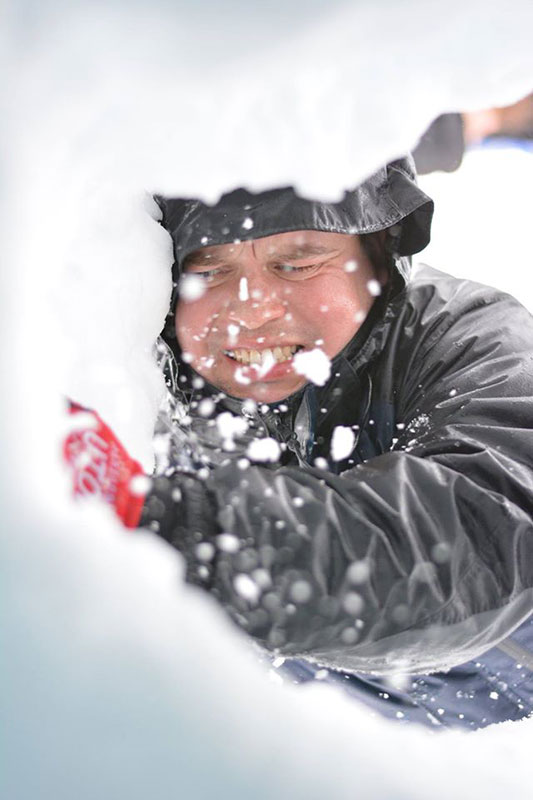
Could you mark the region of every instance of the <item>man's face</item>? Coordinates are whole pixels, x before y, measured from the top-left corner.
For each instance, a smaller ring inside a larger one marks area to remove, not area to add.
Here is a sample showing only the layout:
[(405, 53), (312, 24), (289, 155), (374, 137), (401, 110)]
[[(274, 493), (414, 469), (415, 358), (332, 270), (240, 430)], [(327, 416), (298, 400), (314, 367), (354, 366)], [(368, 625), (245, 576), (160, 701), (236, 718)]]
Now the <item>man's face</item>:
[[(176, 331), (181, 349), (196, 371), (207, 380), (231, 396), (269, 403), (280, 401), (296, 391), (307, 382), (307, 377), (294, 371), (294, 351), (319, 348), (331, 359), (348, 343), (362, 323), (377, 292), (373, 269), (357, 236), (315, 231), (298, 231), (278, 234), (240, 243), (205, 247), (191, 254), (185, 262), (185, 275), (195, 275), (194, 284), (203, 281), (203, 292), (197, 300), (185, 299), (191, 292), (183, 291), (177, 306)], [(184, 277), (184, 288), (191, 279)]]

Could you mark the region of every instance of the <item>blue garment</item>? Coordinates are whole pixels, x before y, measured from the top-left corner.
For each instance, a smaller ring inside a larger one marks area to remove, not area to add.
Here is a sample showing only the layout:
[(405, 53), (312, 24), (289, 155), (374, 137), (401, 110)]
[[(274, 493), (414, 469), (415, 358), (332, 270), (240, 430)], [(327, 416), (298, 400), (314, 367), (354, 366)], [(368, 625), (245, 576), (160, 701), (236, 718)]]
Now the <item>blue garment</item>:
[(286, 677), (299, 684), (315, 680), (336, 686), (383, 716), (403, 723), (414, 722), (436, 728), (457, 728), (478, 729), (496, 722), (521, 719), (533, 713), (533, 617), (531, 617), (500, 645), (491, 649), (474, 661), (469, 661), (446, 672), (439, 672), (428, 675), (415, 675), (405, 676), (403, 688), (396, 688), (392, 681), (368, 675), (331, 670), (301, 659), (286, 659), (279, 666)]

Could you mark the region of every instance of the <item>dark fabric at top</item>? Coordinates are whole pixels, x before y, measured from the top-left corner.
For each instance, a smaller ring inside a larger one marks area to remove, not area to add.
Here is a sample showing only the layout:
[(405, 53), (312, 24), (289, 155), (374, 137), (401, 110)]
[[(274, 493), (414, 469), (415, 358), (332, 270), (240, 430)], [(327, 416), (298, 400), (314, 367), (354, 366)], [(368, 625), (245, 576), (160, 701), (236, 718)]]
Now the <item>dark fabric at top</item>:
[(178, 270), (190, 253), (202, 247), (233, 242), (237, 239), (243, 241), (295, 230), (313, 230), (342, 233), (363, 234), (379, 231), (398, 224), (394, 252), (400, 256), (409, 256), (423, 249), (429, 241), (433, 201), (417, 186), (412, 159), (404, 158), (382, 168), (354, 190), (346, 192), (342, 201), (335, 203), (321, 203), (299, 197), (290, 187), (255, 194), (240, 188), (223, 196), (213, 207), (195, 199), (156, 198), (163, 212), (162, 224), (172, 236), (175, 260)]
[(465, 143), (462, 116), (458, 113), (448, 113), (436, 118), (421, 138), (412, 153), (418, 174), (422, 175), (437, 171), (454, 172), (461, 165), (465, 150)]

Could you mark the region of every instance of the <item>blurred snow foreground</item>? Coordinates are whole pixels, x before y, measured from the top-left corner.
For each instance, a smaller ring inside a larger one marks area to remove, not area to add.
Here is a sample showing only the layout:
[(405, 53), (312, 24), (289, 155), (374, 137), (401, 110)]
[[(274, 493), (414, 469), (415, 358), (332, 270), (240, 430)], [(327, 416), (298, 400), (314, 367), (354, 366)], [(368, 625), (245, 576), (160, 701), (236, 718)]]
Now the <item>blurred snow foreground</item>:
[(533, 8), (530, 2), (402, 2), (272, 3), (264, 8), (235, 0), (225, 3), (98, 4), (11, 3), (4, 28), (5, 142), (3, 228), (3, 376), (2, 453), (4, 673), (4, 717), (10, 740), (4, 750), (3, 795), (12, 798), (315, 797), (412, 798), (529, 796), (533, 722), (509, 723), (469, 735), (454, 733), (432, 736), (414, 726), (392, 726), (327, 688), (272, 685), (249, 647), (209, 598), (182, 584), (179, 556), (148, 533), (126, 534), (105, 508), (72, 508), (59, 453), (63, 427), (62, 392), (98, 409), (137, 458), (151, 468), (150, 435), (162, 386), (150, 350), (164, 318), (170, 290), (171, 243), (157, 223), (151, 192), (200, 195), (209, 200), (236, 184), (258, 189), (291, 183), (306, 195), (335, 198), (385, 161), (409, 148), (434, 116), (446, 110), (508, 104), (530, 90), (533, 56), (530, 42)]

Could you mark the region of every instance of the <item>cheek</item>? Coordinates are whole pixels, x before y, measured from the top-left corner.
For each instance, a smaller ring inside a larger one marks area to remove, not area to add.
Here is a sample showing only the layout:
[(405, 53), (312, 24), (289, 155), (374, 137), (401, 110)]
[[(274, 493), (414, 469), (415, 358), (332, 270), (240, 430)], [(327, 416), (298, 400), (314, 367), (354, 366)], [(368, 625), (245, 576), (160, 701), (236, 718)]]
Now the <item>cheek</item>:
[(363, 299), (351, 281), (339, 280), (327, 280), (310, 287), (310, 292), (302, 293), (299, 304), (302, 312), (317, 325), (330, 327), (333, 333), (337, 327), (354, 324), (356, 315), (364, 306)]
[(194, 353), (204, 349), (207, 335), (216, 315), (216, 313), (209, 303), (202, 299), (192, 302), (179, 301), (176, 310), (176, 333), (178, 341), (182, 350)]
[(344, 275), (332, 280), (330, 275), (328, 280), (309, 286), (309, 290), (301, 293), (298, 304), (303, 318), (307, 319), (311, 328), (319, 332), (330, 355), (344, 346), (355, 333), (368, 309), (368, 297), (365, 292), (361, 292), (353, 280), (347, 279)]

